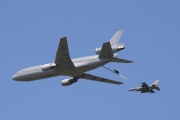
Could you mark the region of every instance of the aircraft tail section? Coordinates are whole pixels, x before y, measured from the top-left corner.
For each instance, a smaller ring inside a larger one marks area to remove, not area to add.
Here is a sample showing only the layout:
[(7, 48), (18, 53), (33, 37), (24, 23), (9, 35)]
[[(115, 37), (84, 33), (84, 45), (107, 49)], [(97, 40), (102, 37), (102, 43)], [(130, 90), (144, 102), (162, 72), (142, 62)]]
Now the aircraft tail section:
[(113, 57), (113, 54), (112, 49), (110, 43), (111, 42), (105, 42), (107, 43), (103, 43), (103, 45), (101, 51), (99, 55), (99, 58), (109, 58)]
[(158, 86), (159, 80), (157, 80), (152, 84)]
[[(112, 52), (114, 53), (124, 49), (124, 47), (125, 49), (124, 44), (118, 44), (120, 39), (123, 32), (123, 30), (119, 30), (121, 31), (117, 31), (111, 39), (109, 40), (111, 48), (112, 48)], [(97, 55), (99, 55), (102, 49), (103, 48), (96, 48), (95, 51)]]
[(110, 40), (111, 46), (115, 46), (118, 45), (118, 44), (123, 32), (123, 30), (120, 30), (119, 32), (118, 30)]
[(157, 90), (161, 90), (160, 89), (158, 86), (159, 80), (157, 80), (150, 86), (153, 88)]

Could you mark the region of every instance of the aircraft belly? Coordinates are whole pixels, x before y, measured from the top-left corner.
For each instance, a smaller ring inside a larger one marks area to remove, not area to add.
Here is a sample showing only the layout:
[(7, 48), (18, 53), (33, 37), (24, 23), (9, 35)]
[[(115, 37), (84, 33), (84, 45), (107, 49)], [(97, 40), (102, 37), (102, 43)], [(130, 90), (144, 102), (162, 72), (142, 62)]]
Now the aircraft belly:
[(43, 79), (56, 76), (52, 71), (39, 71), (37, 72), (33, 72), (24, 74), (22, 77), (23, 77), (23, 81), (31, 81), (36, 80)]
[(99, 67), (109, 62), (109, 60), (100, 60), (98, 61), (90, 61), (86, 62), (74, 63), (75, 67), (75, 71), (80, 71), (85, 72)]

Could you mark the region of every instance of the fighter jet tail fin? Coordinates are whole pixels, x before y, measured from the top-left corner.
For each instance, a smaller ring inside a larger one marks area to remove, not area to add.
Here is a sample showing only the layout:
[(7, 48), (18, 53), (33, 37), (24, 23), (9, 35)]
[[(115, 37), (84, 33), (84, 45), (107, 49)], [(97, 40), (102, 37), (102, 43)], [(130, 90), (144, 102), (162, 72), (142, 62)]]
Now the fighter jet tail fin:
[(160, 89), (158, 86), (159, 80), (157, 80), (150, 86), (157, 90), (161, 90)]
[(152, 84), (158, 86), (159, 80), (157, 80)]
[(103, 43), (103, 45), (101, 51), (99, 55), (99, 58), (109, 58), (113, 57), (113, 54), (112, 49), (110, 43), (111, 42), (105, 42), (107, 43)]

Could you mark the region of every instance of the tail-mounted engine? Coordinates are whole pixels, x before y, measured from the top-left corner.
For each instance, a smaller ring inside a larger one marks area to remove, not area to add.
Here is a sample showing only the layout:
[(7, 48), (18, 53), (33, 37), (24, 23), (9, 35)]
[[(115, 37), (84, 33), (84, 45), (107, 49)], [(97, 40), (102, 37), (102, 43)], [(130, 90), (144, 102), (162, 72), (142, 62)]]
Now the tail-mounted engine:
[(67, 86), (72, 84), (78, 81), (77, 78), (71, 78), (69, 79), (65, 79), (61, 81), (61, 83), (63, 86)]
[[(125, 48), (124, 44), (119, 44), (116, 46), (111, 46), (113, 53), (117, 52), (121, 50), (125, 49)], [(99, 55), (101, 51), (101, 48), (96, 48), (95, 51), (97, 55)]]
[(54, 63), (48, 63), (50, 64), (45, 64), (41, 66), (41, 67), (43, 71), (47, 71), (52, 69), (56, 67), (57, 65)]

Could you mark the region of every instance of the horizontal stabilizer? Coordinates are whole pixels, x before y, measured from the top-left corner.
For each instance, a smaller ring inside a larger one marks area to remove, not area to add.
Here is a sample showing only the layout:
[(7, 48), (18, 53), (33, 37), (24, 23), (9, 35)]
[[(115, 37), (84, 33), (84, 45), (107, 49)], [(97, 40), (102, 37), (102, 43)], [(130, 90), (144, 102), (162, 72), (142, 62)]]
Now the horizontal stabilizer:
[(123, 59), (119, 58), (113, 58), (111, 62), (115, 62), (124, 63), (132, 63), (133, 61)]

